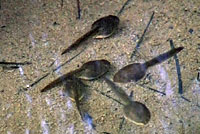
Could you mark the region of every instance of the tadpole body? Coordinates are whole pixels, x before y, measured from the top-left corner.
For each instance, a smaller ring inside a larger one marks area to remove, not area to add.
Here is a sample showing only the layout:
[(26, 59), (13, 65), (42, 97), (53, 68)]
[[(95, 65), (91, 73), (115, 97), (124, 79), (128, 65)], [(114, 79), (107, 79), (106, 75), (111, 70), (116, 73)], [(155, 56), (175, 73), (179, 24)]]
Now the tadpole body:
[(82, 65), (81, 68), (76, 71), (76, 73), (74, 73), (75, 76), (81, 79), (86, 80), (93, 80), (98, 78), (105, 74), (107, 72), (108, 72), (111, 67), (111, 65), (109, 61), (103, 59), (101, 60), (96, 60), (87, 62)]

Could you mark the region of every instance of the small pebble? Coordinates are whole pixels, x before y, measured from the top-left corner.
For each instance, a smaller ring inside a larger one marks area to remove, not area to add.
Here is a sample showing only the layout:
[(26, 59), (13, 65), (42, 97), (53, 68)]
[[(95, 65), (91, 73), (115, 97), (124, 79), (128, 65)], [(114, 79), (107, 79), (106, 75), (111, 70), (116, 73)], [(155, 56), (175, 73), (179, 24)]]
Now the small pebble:
[(169, 26), (169, 29), (173, 29), (173, 26)]
[(189, 33), (192, 34), (194, 30), (193, 29), (189, 29)]
[(53, 26), (56, 26), (61, 25), (55, 21), (53, 24)]

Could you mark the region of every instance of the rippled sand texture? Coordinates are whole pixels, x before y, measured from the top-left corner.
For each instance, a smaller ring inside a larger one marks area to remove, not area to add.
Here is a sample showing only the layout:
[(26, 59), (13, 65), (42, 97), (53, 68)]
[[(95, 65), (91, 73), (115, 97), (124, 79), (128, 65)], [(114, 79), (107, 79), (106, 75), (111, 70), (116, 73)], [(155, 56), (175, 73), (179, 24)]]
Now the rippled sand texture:
[[(63, 7), (60, 6), (61, 0), (17, 0), (13, 1), (7, 0), (1, 0), (0, 19), (0, 61), (24, 62), (27, 61), (32, 62), (32, 65), (23, 66), (21, 69), (11, 70), (0, 69), (0, 134), (90, 134), (94, 133), (99, 134), (105, 132), (112, 134), (157, 134), (196, 134), (200, 133), (200, 109), (197, 105), (200, 101), (200, 82), (196, 80), (197, 75), (197, 71), (200, 66), (200, 4), (199, 0), (186, 1), (162, 0), (158, 1), (154, 0), (131, 0), (119, 17), (121, 21), (117, 33), (109, 38), (101, 40), (89, 40), (85, 42), (87, 46), (86, 50), (59, 70), (51, 74), (27, 91), (19, 90), (28, 86), (57, 66), (66, 61), (81, 51), (81, 47), (76, 51), (60, 56), (63, 50), (79, 37), (89, 30), (92, 23), (101, 17), (111, 14), (116, 15), (126, 0), (84, 0), (80, 1), (81, 13), (81, 19), (77, 21), (77, 15), (76, 0), (63, 0)], [(174, 57), (165, 62), (149, 69), (147, 73), (147, 77), (139, 82), (147, 87), (151, 87), (167, 94), (165, 95), (157, 93), (132, 83), (124, 84), (118, 84), (129, 94), (133, 91), (133, 99), (145, 104), (151, 110), (151, 120), (146, 126), (137, 126), (126, 120), (120, 129), (120, 125), (123, 119), (122, 105), (111, 99), (95, 91), (94, 89), (98, 90), (114, 98), (118, 99), (116, 95), (111, 91), (109, 86), (101, 79), (95, 81), (87, 82), (88, 88), (88, 95), (82, 103), (82, 107), (93, 117), (93, 122), (96, 126), (96, 130), (92, 130), (86, 123), (82, 122), (74, 103), (69, 98), (62, 95), (63, 86), (57, 87), (47, 92), (41, 94), (39, 91), (52, 81), (64, 73), (66, 73), (78, 68), (84, 63), (91, 60), (104, 59), (108, 60), (115, 67), (110, 74), (111, 80), (115, 72), (124, 66), (134, 62), (144, 62), (170, 49), (169, 38), (173, 40), (175, 47), (183, 46), (185, 49), (178, 54), (181, 69), (183, 86), (183, 95), (192, 102), (182, 99), (178, 93), (178, 82)], [(150, 18), (153, 11), (155, 11), (155, 16), (146, 34), (143, 42), (136, 56), (132, 62), (130, 56), (139, 38), (142, 34)]]

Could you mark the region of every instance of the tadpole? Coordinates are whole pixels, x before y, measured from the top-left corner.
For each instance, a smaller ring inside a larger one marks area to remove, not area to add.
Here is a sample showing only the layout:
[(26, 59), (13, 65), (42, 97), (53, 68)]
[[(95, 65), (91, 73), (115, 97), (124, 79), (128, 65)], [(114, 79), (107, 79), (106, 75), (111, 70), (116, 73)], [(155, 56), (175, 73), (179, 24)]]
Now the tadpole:
[(105, 77), (104, 78), (104, 79), (110, 86), (113, 92), (122, 100), (123, 100), (124, 104), (123, 105), (123, 113), (126, 119), (132, 122), (137, 125), (144, 125), (148, 123), (151, 117), (151, 114), (149, 110), (145, 105), (140, 102), (136, 101), (132, 101), (126, 93), (125, 91), (124, 91), (113, 82), (109, 79)]
[(101, 60), (97, 60), (89, 61), (83, 64), (80, 68), (73, 71), (67, 73), (61, 76), (55, 80), (50, 83), (41, 90), (41, 92), (45, 92), (53, 88), (62, 84), (65, 84), (67, 80), (72, 79), (74, 77), (85, 80), (93, 80), (98, 78), (106, 73), (110, 69), (110, 65), (111, 66), (109, 61), (103, 59)]
[(97, 20), (93, 23), (90, 31), (89, 31), (85, 34), (79, 38), (72, 44), (60, 54), (62, 55), (72, 50), (77, 48), (84, 41), (88, 39), (90, 38), (88, 37), (94, 36), (94, 38), (100, 39), (110, 37), (114, 32), (117, 28), (119, 24), (119, 20), (120, 21), (118, 17), (117, 16), (109, 15), (110, 16), (106, 16), (101, 18)]
[(144, 63), (136, 63), (130, 64), (126, 66), (121, 69), (115, 74), (113, 79), (115, 83), (116, 82), (121, 83), (125, 83), (133, 81), (136, 82), (143, 78), (145, 75), (148, 68), (160, 63), (161, 63), (178, 53), (182, 50), (183, 50), (184, 47), (180, 47), (172, 49), (171, 50), (156, 57), (151, 60), (148, 61)]
[(86, 88), (85, 90), (86, 85), (79, 79), (75, 77), (72, 77), (72, 79), (66, 80), (65, 83), (65, 87), (64, 91), (72, 101), (76, 103), (76, 106), (78, 111), (80, 115), (82, 120), (84, 121), (84, 114), (81, 108), (80, 107), (80, 102), (86, 94)]

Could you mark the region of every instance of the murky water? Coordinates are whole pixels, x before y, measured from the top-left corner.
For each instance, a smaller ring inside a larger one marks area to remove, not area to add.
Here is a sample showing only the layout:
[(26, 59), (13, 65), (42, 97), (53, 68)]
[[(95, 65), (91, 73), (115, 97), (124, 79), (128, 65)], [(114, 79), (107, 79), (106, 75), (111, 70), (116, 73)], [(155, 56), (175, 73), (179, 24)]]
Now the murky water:
[[(80, 1), (81, 13), (81, 19), (77, 20), (77, 5), (76, 1), (65, 0), (61, 9), (61, 1), (48, 0), (44, 1), (40, 0), (30, 0), (26, 1), (18, 0), (13, 1), (5, 0), (1, 0), (0, 19), (0, 61), (15, 62), (31, 62), (31, 65), (25, 65), (21, 66), (17, 69), (6, 69), (1, 66), (0, 73), (0, 134), (91, 134), (101, 134), (105, 133), (114, 134), (141, 134), (145, 133), (156, 134), (200, 134), (200, 82), (197, 78), (200, 65), (200, 24), (200, 4), (199, 0), (187, 1), (188, 0), (176, 1), (171, 0), (167, 1), (145, 0), (129, 1), (119, 16), (120, 22), (118, 30), (109, 38), (96, 40), (92, 39), (85, 42), (86, 49), (80, 54), (56, 71), (52, 72), (56, 67), (64, 63), (80, 52), (83, 48), (78, 48), (77, 50), (61, 56), (62, 51), (79, 37), (91, 28), (92, 23), (101, 17), (109, 15), (117, 15), (122, 6), (127, 0), (92, 0), (88, 0)], [(116, 72), (123, 67), (131, 63), (147, 61), (152, 58), (171, 49), (169, 39), (173, 40), (175, 47), (183, 46), (184, 50), (177, 55), (179, 60), (182, 78), (183, 93), (182, 97), (178, 92), (179, 86), (175, 61), (173, 57), (163, 63), (151, 68), (147, 72), (146, 77), (137, 83), (118, 84), (128, 95), (132, 90), (133, 94), (132, 100), (141, 102), (146, 105), (151, 112), (151, 118), (148, 124), (144, 126), (138, 126), (127, 120), (123, 117), (122, 105), (115, 100), (121, 102), (106, 83), (101, 78), (94, 81), (84, 81), (87, 86), (88, 93), (84, 100), (81, 102), (81, 106), (86, 113), (86, 117), (85, 122), (83, 122), (76, 108), (76, 104), (62, 92), (63, 86), (59, 86), (52, 89), (48, 92), (41, 93), (40, 90), (57, 78), (68, 72), (79, 68), (83, 63), (93, 60), (105, 59), (111, 62), (114, 67), (108, 75), (111, 80)], [(153, 20), (145, 35), (142, 43), (132, 62), (130, 57), (150, 18), (153, 11), (155, 12)], [(36, 83), (35, 82), (44, 76), (44, 78)], [(22, 89), (29, 89), (25, 91)], [(160, 92), (153, 92), (156, 90)]]

